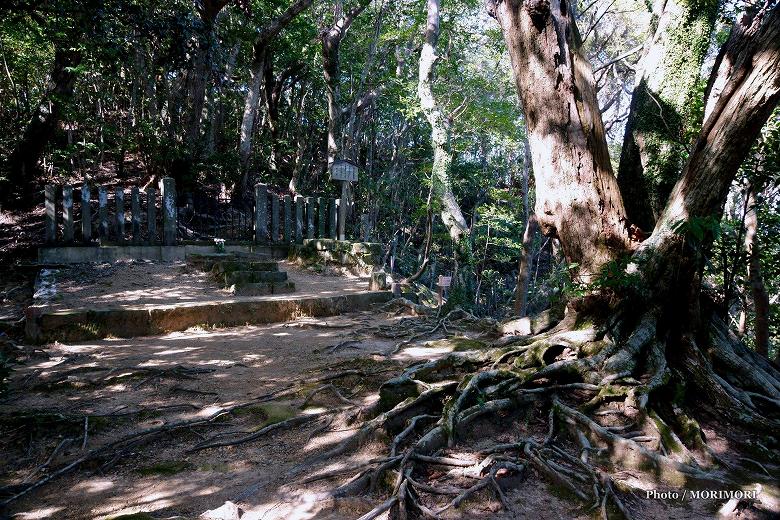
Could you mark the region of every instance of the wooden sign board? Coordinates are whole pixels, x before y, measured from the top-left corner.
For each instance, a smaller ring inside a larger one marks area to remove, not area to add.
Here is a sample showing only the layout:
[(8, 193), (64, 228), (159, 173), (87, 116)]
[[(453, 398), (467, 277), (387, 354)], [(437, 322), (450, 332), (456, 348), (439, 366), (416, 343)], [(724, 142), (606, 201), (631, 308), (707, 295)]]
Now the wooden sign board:
[(330, 181), (339, 181), (358, 182), (358, 166), (350, 161), (344, 160), (335, 160), (332, 164), (330, 170)]
[(452, 277), (450, 276), (442, 276), (440, 275), (438, 279), (438, 284), (436, 284), (440, 287), (450, 287), (451, 285)]

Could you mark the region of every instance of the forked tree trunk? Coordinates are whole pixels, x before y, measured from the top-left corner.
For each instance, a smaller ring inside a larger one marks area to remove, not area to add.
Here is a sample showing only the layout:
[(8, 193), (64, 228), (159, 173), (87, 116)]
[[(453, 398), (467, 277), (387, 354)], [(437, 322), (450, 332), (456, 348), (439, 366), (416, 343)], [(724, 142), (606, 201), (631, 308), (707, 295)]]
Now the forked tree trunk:
[(630, 220), (643, 230), (651, 230), (684, 166), (691, 137), (701, 126), (702, 116), (697, 109), (698, 88), (701, 66), (709, 45), (719, 2), (712, 0), (694, 3), (684, 0), (667, 0), (654, 3), (658, 12), (653, 12), (655, 31), (645, 47), (635, 82), (618, 171), (618, 181)]
[(341, 3), (337, 3), (334, 15), (335, 22), (321, 33), (322, 49), (323, 72), (328, 110), (327, 159), (327, 165), (330, 166), (334, 160), (343, 156), (345, 152), (349, 154), (347, 158), (356, 161), (355, 150), (351, 149), (343, 150), (344, 139), (343, 130), (344, 125), (340, 85), (341, 80), (340, 71), (340, 45), (357, 16), (361, 14), (370, 3), (370, 0), (362, 0), (350, 11), (342, 14)]
[(500, 23), (509, 53), (517, 90), (525, 112), (536, 190), (536, 215), (542, 231), (545, 235), (559, 238), (568, 261), (577, 265), (577, 275), (581, 281), (593, 281), (605, 265), (635, 248), (630, 238), (625, 209), (611, 165), (601, 116), (597, 102), (591, 65), (582, 53), (580, 38), (567, 2), (558, 0), (535, 0), (527, 2), (505, 0), (487, 2), (489, 11)]
[[(743, 15), (732, 30), (731, 36), (720, 52), (710, 79), (707, 95), (705, 121), (681, 177), (675, 186), (650, 238), (643, 243), (638, 253), (646, 280), (660, 287), (670, 287), (686, 280), (679, 281), (679, 263), (675, 260), (684, 237), (680, 234), (680, 224), (708, 218), (718, 219), (722, 214), (729, 187), (752, 145), (780, 99), (780, 6), (767, 2), (755, 17)], [(706, 249), (706, 242), (699, 246)]]
[(427, 0), (427, 22), (425, 34), (425, 41), (422, 48), (419, 65), (418, 94), (422, 109), (431, 127), (431, 139), (433, 148), (432, 181), (435, 193), (441, 205), (441, 217), (453, 240), (458, 243), (462, 236), (468, 232), (468, 226), (452, 190), (451, 174), (452, 152), (450, 144), (451, 122), (448, 116), (443, 113), (433, 94), (434, 71), (437, 60), (437, 46), (440, 28), (440, 0)]
[(263, 77), (266, 54), (273, 39), (297, 16), (312, 4), (314, 0), (296, 0), (279, 16), (260, 29), (253, 45), (253, 56), (250, 68), (250, 80), (244, 104), (244, 109), (240, 129), (239, 158), (242, 177), (234, 190), (234, 195), (240, 197), (245, 191), (248, 185), (249, 173), (249, 164), (252, 147), (252, 138), (257, 116)]

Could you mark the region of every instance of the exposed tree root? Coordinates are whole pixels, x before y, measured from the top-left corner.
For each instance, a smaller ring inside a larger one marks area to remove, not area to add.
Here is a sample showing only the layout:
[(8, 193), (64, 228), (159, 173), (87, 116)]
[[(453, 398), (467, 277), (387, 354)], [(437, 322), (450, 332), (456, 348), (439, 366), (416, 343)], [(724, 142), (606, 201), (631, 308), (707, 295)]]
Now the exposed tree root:
[[(434, 361), (415, 364), (381, 386), (379, 402), (356, 433), (313, 461), (318, 462), (346, 453), (381, 432), (391, 439), (388, 456), (356, 467), (356, 476), (333, 491), (334, 498), (374, 492), (389, 473), (394, 483), (384, 490), (388, 498), (362, 518), (373, 518), (389, 510), (392, 518), (438, 518), (443, 512), (460, 506), (483, 491), (489, 491), (511, 512), (512, 505), (499, 482), (508, 475), (526, 476), (529, 465), (548, 480), (565, 489), (601, 517), (633, 518), (620, 489), (613, 482), (612, 470), (631, 469), (662, 485), (728, 488), (739, 483), (739, 475), (766, 480), (779, 477), (780, 465), (773, 461), (771, 467), (743, 457), (739, 468), (711, 451), (697, 422), (684, 410), (693, 398), (669, 398), (680, 381), (687, 381), (709, 397), (709, 409), (717, 417), (758, 428), (775, 441), (780, 427), (778, 392), (780, 373), (771, 363), (757, 359), (723, 328), (714, 327), (712, 352), (703, 352), (690, 337), (673, 347), (659, 330), (659, 313), (651, 309), (632, 324), (616, 319), (589, 322), (573, 310), (558, 324), (537, 335), (495, 341), (493, 350), (455, 352)], [(474, 422), (503, 416), (512, 417), (527, 410), (542, 410), (547, 416), (544, 430), (480, 451), (480, 461), (451, 457), (446, 453), (467, 436)], [(424, 318), (425, 327), (407, 327), (408, 336), (399, 347), (438, 331), (447, 320), (473, 318), (455, 311), (436, 321)], [(427, 466), (446, 467), (453, 484), (427, 483)], [(344, 475), (341, 470), (317, 476), (319, 480)], [(465, 488), (454, 484), (465, 479), (472, 482)], [(671, 357), (666, 353), (671, 348), (679, 349)], [(451, 497), (443, 505), (440, 497)]]

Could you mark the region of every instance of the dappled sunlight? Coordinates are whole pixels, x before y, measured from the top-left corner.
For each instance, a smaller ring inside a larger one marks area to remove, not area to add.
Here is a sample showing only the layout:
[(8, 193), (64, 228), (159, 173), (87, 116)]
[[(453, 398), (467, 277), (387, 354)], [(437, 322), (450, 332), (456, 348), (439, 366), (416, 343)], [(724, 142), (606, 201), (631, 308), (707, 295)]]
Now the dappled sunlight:
[(61, 506), (57, 507), (48, 507), (25, 512), (18, 513), (13, 517), (22, 520), (34, 520), (48, 518), (60, 518), (57, 514), (65, 509), (64, 507)]
[(106, 491), (115, 487), (115, 484), (112, 480), (103, 478), (93, 478), (88, 480), (78, 483), (71, 488), (72, 491), (86, 493), (98, 493)]

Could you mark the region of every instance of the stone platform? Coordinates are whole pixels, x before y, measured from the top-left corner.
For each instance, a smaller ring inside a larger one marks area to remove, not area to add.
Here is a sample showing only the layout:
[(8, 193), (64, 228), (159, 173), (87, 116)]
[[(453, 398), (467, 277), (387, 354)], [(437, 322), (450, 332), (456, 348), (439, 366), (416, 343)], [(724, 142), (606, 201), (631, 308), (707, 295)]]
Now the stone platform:
[(210, 301), (200, 301), (169, 305), (130, 305), (98, 309), (83, 308), (63, 309), (50, 309), (45, 306), (27, 308), (26, 333), (28, 340), (38, 343), (57, 341), (79, 341), (109, 337), (129, 337), (154, 335), (183, 330), (196, 326), (209, 327), (225, 327), (279, 322), (301, 317), (323, 317), (370, 309), (372, 305), (388, 302), (392, 297), (392, 293), (385, 291), (365, 291), (331, 296), (255, 297), (240, 297)]

